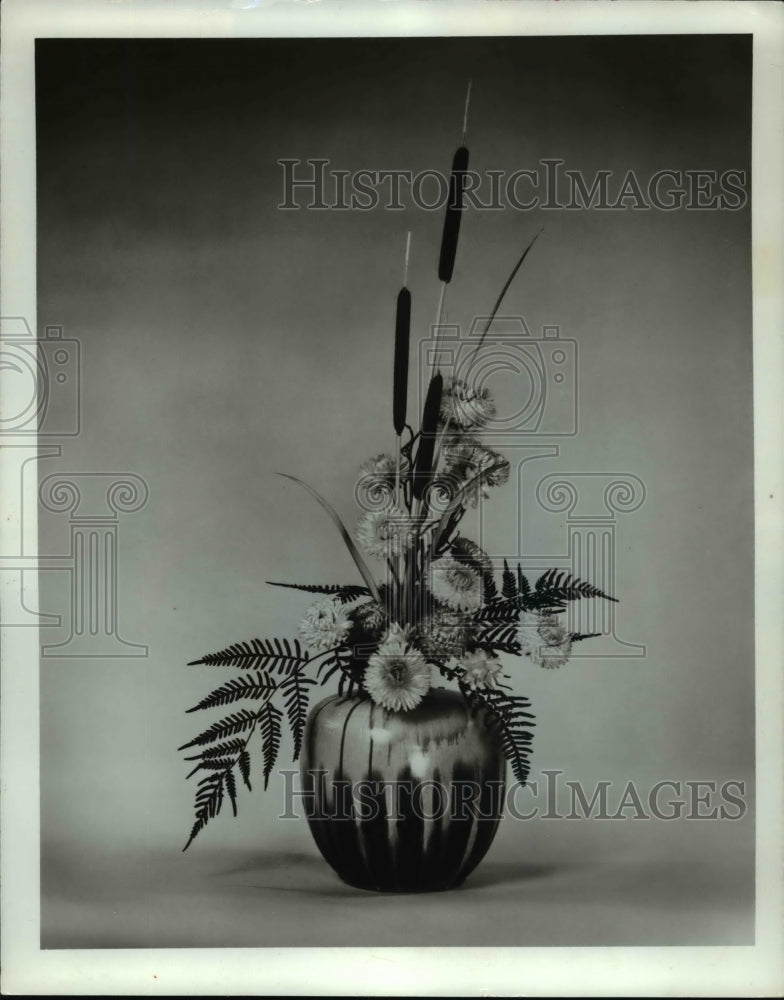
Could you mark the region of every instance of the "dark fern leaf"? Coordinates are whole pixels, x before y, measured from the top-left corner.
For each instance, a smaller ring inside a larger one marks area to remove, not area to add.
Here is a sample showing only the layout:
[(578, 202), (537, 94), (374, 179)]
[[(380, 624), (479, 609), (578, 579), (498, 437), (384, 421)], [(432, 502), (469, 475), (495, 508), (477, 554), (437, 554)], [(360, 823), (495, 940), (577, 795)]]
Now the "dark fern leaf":
[(502, 579), (502, 594), (505, 599), (510, 600), (515, 600), (518, 596), (518, 587), (515, 575), (509, 568), (507, 560), (505, 558)]
[(521, 599), (524, 599), (530, 595), (531, 590), (529, 582), (527, 578), (522, 571), (521, 564), (518, 563), (517, 570), (517, 578), (519, 595)]
[(473, 615), (473, 621), (477, 623), (489, 622), (510, 624), (517, 623), (520, 615), (520, 608), (518, 602), (514, 601), (502, 601), (482, 607)]
[(180, 747), (179, 751), (195, 746), (200, 746), (230, 737), (246, 730), (256, 723), (258, 714), (247, 710), (243, 710), (229, 716), (214, 724), (197, 737)]
[(231, 801), (233, 813), (236, 818), (237, 815), (237, 806), (236, 802), (237, 798), (237, 793), (236, 784), (233, 772), (230, 768), (226, 770), (224, 779), (227, 792)]
[(531, 706), (527, 698), (506, 693), (496, 689), (471, 690), (461, 683), (460, 688), (470, 704), (482, 706), (489, 711), (499, 734), (504, 753), (511, 766), (515, 778), (521, 785), (526, 783), (530, 770), (530, 755), (533, 736), (530, 730), (535, 724), (533, 714), (527, 711)]
[(277, 639), (271, 640), (254, 639), (248, 642), (234, 644), (218, 652), (206, 655), (198, 660), (192, 661), (187, 665), (229, 666), (245, 669), (262, 669), (275, 670), (280, 673), (286, 673), (309, 661), (308, 653), (302, 650), (299, 640), (294, 640), (293, 644), (286, 639)]
[(583, 640), (601, 636), (604, 633), (570, 633), (569, 639), (573, 642), (583, 641)]
[(339, 669), (344, 675), (350, 673), (351, 654), (344, 650), (340, 650), (329, 656), (323, 660), (318, 669), (319, 683), (324, 686)]
[(245, 740), (237, 738), (228, 741), (224, 743), (206, 748), (194, 756), (185, 757), (184, 759), (188, 761), (206, 759), (223, 756), (230, 756), (241, 751), (245, 744)]
[(283, 714), (269, 701), (262, 710), (259, 722), (259, 728), (262, 739), (262, 750), (264, 765), (263, 770), (265, 791), (268, 786), (268, 781), (278, 755), (281, 738), (281, 722)]
[(344, 603), (349, 603), (363, 596), (369, 596), (371, 592), (368, 588), (356, 585), (336, 585), (332, 584), (320, 585), (304, 585), (271, 581), (266, 581), (268, 585), (296, 589), (312, 593), (320, 593), (334, 596)]
[(483, 590), (483, 596), (485, 604), (489, 604), (499, 599), (498, 590), (492, 575), (489, 571), (482, 574)]
[(617, 603), (617, 599), (606, 594), (596, 587), (571, 575), (569, 572), (552, 569), (543, 574), (536, 582), (535, 588), (538, 595), (545, 595), (550, 603), (556, 603), (566, 600), (571, 601), (583, 598), (599, 598), (609, 600)]
[(190, 712), (222, 706), (239, 700), (246, 699), (256, 700), (269, 698), (277, 689), (277, 682), (273, 680), (265, 672), (259, 672), (254, 676), (245, 676), (232, 680), (213, 691), (193, 707), (186, 711)]
[(285, 698), (285, 706), (294, 743), (293, 761), (299, 758), (304, 730), (307, 718), (308, 702), (308, 688), (316, 683), (314, 679), (303, 676), (302, 672), (298, 670), (288, 675), (282, 683), (281, 688)]
[(506, 644), (518, 642), (517, 635), (518, 631), (516, 625), (504, 624), (493, 624), (479, 632), (477, 637), (480, 642), (491, 644), (499, 643)]
[(203, 760), (192, 769), (186, 777), (187, 780), (200, 770), (224, 770), (233, 766), (234, 762), (234, 758), (218, 757), (212, 757)]
[(249, 752), (243, 746), (237, 762), (239, 771), (243, 781), (248, 790), (252, 792), (252, 788), (250, 780), (251, 761)]
[(199, 782), (195, 798), (195, 821), (188, 840), (182, 851), (187, 849), (196, 837), (211, 819), (218, 815), (223, 801), (223, 792), (224, 772), (210, 775)]

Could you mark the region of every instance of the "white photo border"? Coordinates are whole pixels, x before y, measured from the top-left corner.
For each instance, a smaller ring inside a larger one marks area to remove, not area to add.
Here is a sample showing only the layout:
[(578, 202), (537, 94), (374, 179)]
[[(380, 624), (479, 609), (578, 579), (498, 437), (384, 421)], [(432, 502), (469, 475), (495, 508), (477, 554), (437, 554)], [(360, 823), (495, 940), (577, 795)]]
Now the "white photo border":
[[(782, 276), (784, 145), (781, 65), (784, 54), (784, 6), (774, 2), (601, 1), (568, 3), (461, 0), (452, 4), (373, 0), (316, 3), (220, 0), (143, 0), (4, 0), (0, 84), (2, 97), (0, 315), (24, 316), (36, 330), (34, 38), (39, 37), (286, 37), (418, 35), (557, 35), (750, 33), (754, 35), (752, 214), (756, 568), (757, 756), (756, 945), (747, 947), (417, 948), (40, 950), (38, 630), (9, 627), (2, 636), (2, 986), (4, 994), (97, 995), (310, 995), (779, 996), (782, 991), (782, 817), (784, 813), (784, 744), (782, 740), (782, 491), (784, 487), (782, 376), (784, 370)], [(25, 529), (35, 539), (36, 486), (14, 496), (10, 477), (0, 478), (1, 523), (18, 524), (25, 509)], [(26, 604), (36, 607), (37, 583), (25, 577)], [(1, 404), (13, 412), (13, 398)]]

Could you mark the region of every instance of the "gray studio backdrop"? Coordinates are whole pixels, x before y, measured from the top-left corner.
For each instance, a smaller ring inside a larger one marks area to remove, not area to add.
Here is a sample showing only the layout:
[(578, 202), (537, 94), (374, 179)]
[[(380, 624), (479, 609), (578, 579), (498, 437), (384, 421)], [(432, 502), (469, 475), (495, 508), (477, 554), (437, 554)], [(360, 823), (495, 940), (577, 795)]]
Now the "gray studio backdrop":
[[(192, 790), (176, 748), (208, 721), (183, 712), (227, 675), (185, 663), (240, 639), (294, 635), (308, 596), (265, 586), (265, 580), (357, 583), (352, 565), (330, 521), (305, 493), (275, 473), (298, 475), (326, 495), (350, 525), (357, 519), (352, 492), (360, 460), (390, 447), (394, 299), (401, 282), (405, 233), (412, 231), (410, 274), (417, 337), (427, 338), (437, 305), (436, 262), (443, 214), (406, 203), (403, 211), (282, 211), (282, 158), (325, 157), (335, 170), (447, 170), (460, 135), (466, 81), (473, 80), (468, 139), (474, 169), (513, 172), (551, 156), (588, 177), (608, 169), (616, 186), (630, 169), (646, 180), (657, 170), (750, 170), (751, 45), (744, 37), (261, 41), (39, 41), (38, 46), (38, 325), (58, 327), (81, 346), (81, 433), (61, 440), (61, 456), (40, 459), (37, 474), (134, 473), (150, 491), (137, 510), (114, 511), (119, 629), (127, 657), (48, 649), (41, 665), (41, 765), (43, 920), (67, 898), (99, 899), (112, 909), (111, 872), (134, 857), (131, 871), (181, 871), (208, 854), (249, 857), (255, 851), (314, 852), (304, 821), (279, 822), (283, 780), (241, 796), (239, 819), (223, 814), (181, 855), (192, 819)], [(568, 511), (544, 511), (535, 488), (552, 474), (633, 475), (644, 488), (644, 501), (615, 515), (616, 638), (610, 655), (576, 659), (561, 671), (541, 671), (512, 660), (515, 690), (531, 697), (538, 719), (533, 770), (560, 769), (590, 789), (597, 781), (746, 780), (749, 805), (754, 761), (753, 549), (750, 213), (741, 210), (515, 210), (466, 212), (447, 320), (465, 327), (488, 310), (523, 245), (545, 228), (506, 299), (505, 314), (522, 316), (534, 336), (550, 325), (577, 344), (578, 433), (560, 438), (527, 436), (527, 444), (559, 444), (559, 454), (529, 462), (522, 480), (494, 493), (481, 530), (491, 554), (547, 558), (565, 551)], [(42, 629), (45, 644), (68, 641), (73, 566), (66, 560), (41, 573), (41, 610), (62, 616), (62, 626)], [(490, 858), (535, 862), (549, 852), (550, 826), (506, 822)], [(75, 513), (41, 511), (40, 558), (68, 554)], [(572, 823), (562, 853), (586, 858), (618, 824)], [(731, 832), (734, 854), (747, 860), (738, 896), (751, 900), (753, 831), (749, 817)], [(704, 823), (689, 839), (692, 856), (720, 842), (726, 825)], [(639, 836), (666, 855), (675, 826), (640, 824)], [(506, 372), (498, 380), (499, 409), (514, 409), (520, 389)]]

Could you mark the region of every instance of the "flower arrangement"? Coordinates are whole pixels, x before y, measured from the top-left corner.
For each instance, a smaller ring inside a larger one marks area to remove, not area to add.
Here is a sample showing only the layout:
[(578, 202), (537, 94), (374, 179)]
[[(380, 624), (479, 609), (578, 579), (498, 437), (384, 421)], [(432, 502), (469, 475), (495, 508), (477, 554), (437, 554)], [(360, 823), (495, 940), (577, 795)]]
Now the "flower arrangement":
[[(189, 775), (202, 774), (196, 791), (195, 818), (186, 849), (228, 797), (236, 816), (238, 779), (251, 789), (251, 739), (260, 733), (263, 782), (266, 789), (279, 752), (284, 716), (292, 732), (294, 761), (300, 756), (311, 688), (335, 678), (339, 695), (369, 699), (389, 714), (414, 711), (438, 680), (455, 683), (470, 708), (482, 709), (498, 728), (503, 751), (518, 782), (528, 777), (533, 718), (528, 700), (513, 693), (500, 656), (519, 656), (542, 668), (558, 668), (568, 661), (574, 643), (592, 636), (568, 632), (561, 619), (567, 602), (587, 598), (615, 599), (564, 571), (549, 570), (531, 584), (519, 565), (513, 569), (505, 559), (498, 582), (488, 553), (459, 530), (466, 511), (484, 502), (510, 479), (509, 460), (482, 442), (481, 434), (495, 418), (495, 403), (488, 389), (471, 381), (469, 366), (464, 377), (444, 376), (438, 362), (438, 347), (417, 431), (407, 423), (411, 295), (404, 278), (396, 306), (392, 411), (397, 453), (380, 453), (361, 463), (356, 493), (363, 508), (353, 537), (329, 503), (304, 481), (286, 475), (310, 493), (334, 521), (364, 584), (269, 583), (319, 595), (300, 622), (298, 637), (243, 641), (192, 662), (208, 666), (240, 668), (241, 674), (209, 693), (189, 712), (243, 704), (179, 749), (195, 751), (186, 760), (196, 762)], [(464, 119), (463, 142), (454, 156), (438, 269), (441, 288), (437, 327), (441, 325), (445, 291), (452, 278), (463, 206), (463, 178), (468, 165)], [(490, 328), (508, 288), (535, 241), (535, 236), (519, 257), (497, 299), (483, 334)], [(384, 570), (381, 582), (372, 574), (367, 559), (380, 560)], [(482, 350), (482, 335), (472, 357)], [(406, 246), (406, 278), (410, 243)]]

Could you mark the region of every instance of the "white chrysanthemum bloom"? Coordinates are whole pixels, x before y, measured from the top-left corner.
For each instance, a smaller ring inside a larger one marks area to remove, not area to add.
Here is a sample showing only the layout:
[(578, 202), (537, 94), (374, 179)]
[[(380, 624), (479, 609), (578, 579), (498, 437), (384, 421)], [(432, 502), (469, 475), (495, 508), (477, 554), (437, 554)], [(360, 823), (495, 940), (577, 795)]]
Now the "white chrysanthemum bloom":
[(466, 493), (466, 498), (470, 505), (476, 507), (480, 495), (486, 499), (489, 495), (488, 487), (502, 486), (508, 481), (510, 473), (509, 462), (499, 453), (481, 444), (476, 438), (466, 436), (447, 439), (443, 452), (447, 476), (471, 484)]
[(465, 654), (457, 665), (460, 670), (462, 681), (472, 690), (484, 687), (494, 688), (498, 687), (502, 666), (500, 660), (492, 654), (482, 650)]
[(357, 537), (361, 545), (366, 552), (379, 558), (385, 558), (402, 553), (414, 543), (416, 535), (416, 529), (413, 521), (407, 513), (396, 507), (388, 507), (382, 510), (365, 512), (360, 518), (357, 525)]
[(480, 575), (474, 567), (458, 560), (449, 554), (434, 561), (430, 567), (430, 590), (434, 597), (451, 607), (460, 610), (475, 610), (479, 608), (482, 600), (482, 583)]
[(431, 668), (419, 651), (407, 647), (405, 642), (397, 640), (388, 640), (380, 645), (378, 651), (370, 657), (364, 676), (364, 686), (374, 702), (391, 711), (407, 711), (417, 707), (430, 688)]
[(455, 657), (463, 655), (467, 643), (472, 636), (469, 620), (465, 614), (452, 610), (436, 610), (431, 614), (419, 620), (413, 632), (413, 639), (417, 646), (428, 656), (438, 658)]
[(385, 453), (381, 453), (362, 462), (359, 470), (364, 474), (384, 479), (394, 479), (396, 472), (396, 463), (395, 459), (391, 454)]
[(451, 550), (454, 556), (461, 562), (466, 562), (482, 573), (492, 573), (492, 563), (488, 555), (481, 547), (471, 540), (463, 536), (458, 536), (451, 544)]
[(299, 632), (309, 647), (322, 650), (330, 649), (341, 644), (350, 629), (350, 622), (344, 608), (337, 602), (329, 598), (325, 598), (312, 605), (307, 611), (299, 627)]
[(496, 408), (488, 390), (485, 388), (478, 390), (470, 386), (465, 380), (454, 377), (447, 377), (443, 390), (440, 413), (441, 418), (446, 425), (451, 424), (465, 430), (483, 426), (495, 416)]
[(523, 654), (527, 656), (537, 665), (549, 669), (561, 667), (567, 662), (571, 654), (572, 641), (568, 633), (559, 622), (557, 616), (525, 611), (521, 613), (518, 630), (518, 636)]

